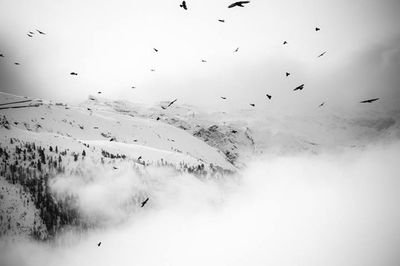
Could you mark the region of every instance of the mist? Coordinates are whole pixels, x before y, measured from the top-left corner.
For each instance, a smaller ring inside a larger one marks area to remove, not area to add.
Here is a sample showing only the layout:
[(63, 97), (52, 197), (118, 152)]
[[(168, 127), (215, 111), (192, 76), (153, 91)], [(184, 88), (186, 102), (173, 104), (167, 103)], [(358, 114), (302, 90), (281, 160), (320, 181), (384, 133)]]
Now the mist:
[[(400, 141), (390, 143), (370, 145), (366, 147), (332, 152), (326, 151), (318, 155), (306, 154), (278, 156), (272, 155), (256, 159), (237, 175), (219, 180), (202, 180), (187, 174), (178, 174), (169, 169), (151, 168), (143, 175), (139, 175), (130, 170), (128, 165), (122, 167), (116, 172), (107, 172), (88, 166), (86, 178), (80, 180), (74, 176), (59, 176), (52, 181), (53, 194), (59, 198), (70, 192), (78, 197), (78, 207), (87, 217), (103, 221), (98, 229), (81, 234), (66, 233), (49, 242), (43, 243), (28, 241), (0, 242), (0, 265), (69, 265), (282, 265), (398, 265), (400, 261), (400, 211), (398, 207), (400, 183), (399, 175)], [(149, 196), (149, 203), (143, 208), (136, 207), (135, 201)], [(101, 247), (96, 246), (101, 241)]]

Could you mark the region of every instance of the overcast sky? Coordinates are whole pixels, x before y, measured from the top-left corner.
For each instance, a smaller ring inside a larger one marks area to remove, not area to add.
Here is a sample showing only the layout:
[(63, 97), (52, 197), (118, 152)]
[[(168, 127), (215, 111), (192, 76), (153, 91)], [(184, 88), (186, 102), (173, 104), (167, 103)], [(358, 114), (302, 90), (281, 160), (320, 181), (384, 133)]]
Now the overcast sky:
[[(187, 0), (188, 11), (179, 8), (180, 0), (117, 0), (111, 1), (95, 0), (0, 0), (0, 51), (5, 57), (0, 59), (0, 91), (21, 95), (74, 103), (82, 102), (90, 95), (102, 90), (104, 97), (148, 103), (178, 98), (180, 102), (211, 107), (249, 108), (249, 103), (255, 103), (257, 107), (284, 110), (289, 108), (314, 107), (323, 102), (327, 102), (326, 106), (351, 106), (363, 99), (381, 97), (380, 104), (385, 106), (397, 104), (400, 97), (400, 0), (304, 0), (300, 1), (278, 0), (254, 0), (244, 8), (226, 8), (232, 1), (198, 0)], [(34, 34), (32, 39), (26, 34), (37, 29), (44, 31), (47, 35)], [(300, 92), (293, 92), (294, 87), (304, 83), (306, 88)], [(272, 101), (266, 101), (265, 93), (273, 95)], [(328, 51), (324, 57), (316, 58), (323, 51)], [(221, 101), (220, 96), (227, 96), (229, 101)], [(71, 76), (69, 72), (77, 72), (79, 76)], [(285, 78), (285, 72), (290, 72), (291, 76)], [(315, 26), (322, 29), (318, 32), (314, 31)], [(239, 53), (232, 53), (239, 46)], [(155, 54), (153, 47), (160, 51)], [(225, 23), (217, 22), (225, 18)], [(284, 39), (289, 43), (284, 46)]]

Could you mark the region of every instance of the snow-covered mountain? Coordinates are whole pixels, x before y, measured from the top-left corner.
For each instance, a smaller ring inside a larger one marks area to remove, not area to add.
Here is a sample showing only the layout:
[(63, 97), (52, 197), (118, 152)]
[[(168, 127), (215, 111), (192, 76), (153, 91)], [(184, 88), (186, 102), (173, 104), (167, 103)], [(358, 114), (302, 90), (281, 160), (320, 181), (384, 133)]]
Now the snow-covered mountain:
[[(55, 176), (70, 174), (81, 176), (91, 176), (85, 165), (90, 164), (110, 173), (121, 171), (129, 166), (144, 174), (147, 167), (167, 166), (179, 172), (193, 173), (201, 177), (215, 177), (237, 172), (256, 156), (269, 154), (306, 152), (315, 153), (322, 152), (326, 149), (337, 149), (357, 147), (387, 139), (400, 137), (399, 112), (383, 113), (373, 111), (345, 116), (321, 111), (312, 116), (304, 116), (266, 115), (256, 108), (232, 112), (205, 112), (196, 107), (177, 103), (165, 109), (161, 108), (168, 104), (163, 102), (158, 105), (150, 106), (122, 101), (111, 101), (99, 97), (89, 96), (88, 100), (78, 106), (0, 93), (0, 130), (1, 164), (0, 174), (1, 218), (0, 235), (14, 235), (18, 234), (33, 235), (38, 238), (47, 238), (66, 226), (75, 225), (88, 227), (96, 223), (92, 220), (82, 220), (82, 214), (74, 208), (74, 195), (69, 195), (61, 200), (52, 195), (50, 183)], [(136, 197), (133, 202), (141, 200)]]

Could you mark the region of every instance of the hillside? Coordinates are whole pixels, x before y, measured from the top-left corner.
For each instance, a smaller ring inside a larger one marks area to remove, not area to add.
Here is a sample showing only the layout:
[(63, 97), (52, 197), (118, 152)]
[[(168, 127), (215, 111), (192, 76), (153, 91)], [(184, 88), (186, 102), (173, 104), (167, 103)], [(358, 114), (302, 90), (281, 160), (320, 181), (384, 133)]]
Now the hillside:
[(166, 167), (178, 173), (190, 173), (202, 178), (217, 178), (236, 173), (257, 156), (272, 154), (290, 154), (303, 152), (316, 154), (333, 149), (348, 149), (365, 146), (372, 143), (400, 137), (399, 112), (386, 113), (372, 112), (350, 116), (322, 113), (303, 118), (292, 116), (267, 116), (259, 110), (243, 110), (230, 113), (223, 112), (213, 113), (204, 112), (193, 106), (176, 104), (164, 110), (165, 102), (155, 106), (146, 106), (123, 101), (113, 101), (93, 96), (78, 106), (5, 94), (1, 94), (0, 103), (2, 107), (0, 123), (0, 196), (2, 200), (0, 235), (14, 237), (21, 235), (32, 236), (38, 239), (47, 239), (71, 226), (79, 230), (100, 226), (111, 217), (103, 213), (89, 216), (76, 206), (80, 196), (72, 191), (62, 191), (62, 196), (54, 192), (56, 177), (75, 176), (84, 185), (88, 184), (100, 174), (117, 180), (131, 170), (140, 177), (127, 201), (118, 203), (116, 209), (123, 206), (133, 212), (138, 208), (139, 202), (152, 193), (145, 184), (154, 179), (151, 168)]

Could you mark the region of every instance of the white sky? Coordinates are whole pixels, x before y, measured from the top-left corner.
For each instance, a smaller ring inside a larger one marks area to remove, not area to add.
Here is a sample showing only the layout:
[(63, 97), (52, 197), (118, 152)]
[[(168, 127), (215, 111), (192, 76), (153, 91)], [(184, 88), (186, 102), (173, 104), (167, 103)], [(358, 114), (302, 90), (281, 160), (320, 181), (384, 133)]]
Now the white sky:
[[(0, 0), (0, 52), (6, 56), (0, 59), (0, 90), (15, 94), (76, 103), (83, 101), (90, 95), (102, 90), (104, 98), (124, 99), (136, 102), (153, 102), (178, 98), (180, 102), (215, 108), (221, 107), (221, 95), (229, 98), (223, 102), (224, 108), (248, 108), (251, 101), (259, 108), (273, 108), (277, 111), (315, 106), (324, 101), (330, 106), (353, 105), (366, 98), (381, 97), (381, 105), (399, 103), (400, 93), (400, 0), (304, 0), (300, 1), (276, 0), (263, 1), (254, 0), (244, 8), (227, 9), (231, 1), (199, 0), (187, 0), (189, 11), (181, 9), (177, 0), (153, 0), (149, 1), (123, 0), (108, 1), (98, 0), (58, 0)], [(30, 38), (25, 34), (38, 28), (48, 34)], [(293, 92), (293, 88), (305, 82), (305, 89), (301, 92)], [(272, 94), (274, 101), (268, 102), (265, 98), (266, 93)], [(316, 58), (322, 51), (328, 51), (324, 57)], [(289, 78), (285, 77), (285, 71), (293, 73)], [(77, 72), (79, 76), (70, 76), (69, 72)], [(225, 19), (226, 23), (219, 23), (217, 19)], [(159, 53), (153, 52), (153, 47), (159, 48)], [(322, 29), (318, 32), (313, 31), (316, 26)], [(284, 40), (290, 43), (286, 46), (281, 45)], [(15, 66), (12, 62), (20, 62), (21, 66)], [(239, 53), (232, 53), (239, 46)], [(201, 59), (206, 59), (208, 63), (201, 63)]]

